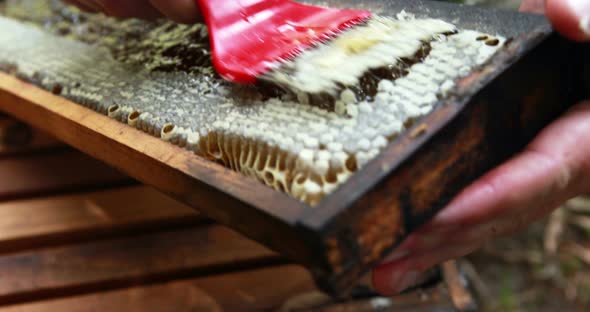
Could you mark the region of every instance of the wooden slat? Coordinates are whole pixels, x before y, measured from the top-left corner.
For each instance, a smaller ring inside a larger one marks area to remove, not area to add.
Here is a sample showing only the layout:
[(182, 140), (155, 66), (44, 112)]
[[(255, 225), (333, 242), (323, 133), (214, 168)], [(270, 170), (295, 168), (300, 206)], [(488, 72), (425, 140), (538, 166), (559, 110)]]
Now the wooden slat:
[(107, 187), (111, 185), (127, 185), (133, 183), (131, 179), (112, 168), (79, 152), (72, 150), (68, 150), (60, 152), (0, 159), (0, 201), (46, 195), (73, 191), (88, 190)]
[(88, 311), (109, 311), (113, 312), (124, 311), (253, 311), (266, 310), (279, 307), (287, 300), (299, 294), (314, 290), (314, 284), (309, 274), (302, 268), (290, 265), (220, 275), (211, 277), (174, 282), (143, 287), (139, 287), (74, 297), (13, 306), (0, 309), (1, 312), (18, 312), (65, 311), (77, 312)]
[(135, 186), (120, 189), (47, 198), (15, 201), (0, 203), (0, 253), (12, 252), (26, 248), (33, 249), (43, 246), (76, 242), (90, 238), (94, 239), (149, 230), (197, 223), (201, 220), (195, 210), (173, 200), (149, 187), (143, 186)]
[(204, 278), (195, 281), (196, 286), (197, 285), (217, 301), (224, 311), (256, 311), (267, 310), (281, 306), (287, 300), (299, 295), (311, 292), (317, 292), (316, 287), (312, 278), (308, 271), (301, 267), (293, 265), (285, 266), (248, 271)]
[(170, 281), (176, 278), (186, 278), (238, 269), (255, 265), (262, 265), (279, 261), (276, 254), (228, 229), (215, 225), (210, 225), (170, 232), (165, 232), (126, 238), (91, 242), (86, 244), (70, 245), (0, 257), (0, 305), (58, 296), (77, 294), (142, 284), (147, 282)]
[(100, 312), (104, 311), (113, 312), (135, 312), (164, 311), (177, 312), (191, 311), (204, 312), (215, 312), (222, 311), (217, 302), (196, 286), (190, 284), (178, 283), (169, 285), (135, 288), (94, 294), (86, 296), (69, 298), (68, 299), (19, 305), (4, 308), (0, 308), (0, 311), (7, 312), (44, 312), (51, 311), (84, 312)]
[(194, 279), (79, 296), (16, 305), (0, 308), (0, 312), (83, 311), (216, 311), (285, 311), (350, 312), (374, 312), (378, 311), (389, 312), (476, 311), (474, 310), (459, 310), (454, 307), (446, 288), (440, 286), (408, 293), (389, 298), (375, 297), (344, 301), (334, 301), (324, 295), (317, 290), (309, 273), (301, 267), (292, 265), (284, 265)]

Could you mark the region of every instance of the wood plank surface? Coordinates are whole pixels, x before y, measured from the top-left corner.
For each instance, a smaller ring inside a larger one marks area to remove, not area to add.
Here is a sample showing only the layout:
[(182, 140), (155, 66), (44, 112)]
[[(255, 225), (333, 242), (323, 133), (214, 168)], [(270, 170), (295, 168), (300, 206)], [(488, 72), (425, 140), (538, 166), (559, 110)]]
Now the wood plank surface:
[(188, 283), (173, 283), (169, 285), (159, 285), (97, 293), (89, 295), (58, 300), (44, 301), (0, 308), (1, 312), (45, 312), (49, 311), (72, 312), (150, 312), (161, 312), (165, 311), (174, 312), (194, 311), (199, 312), (216, 312), (223, 311), (217, 302), (197, 286)]
[(310, 274), (307, 270), (299, 266), (293, 265), (286, 265), (279, 267), (269, 267), (257, 270), (243, 271), (236, 273), (207, 277), (195, 281), (197, 285), (217, 301), (224, 311), (257, 311), (268, 310), (279, 307), (291, 298), (311, 292), (317, 293), (318, 291)]
[(250, 270), (207, 277), (125, 289), (54, 300), (43, 301), (0, 308), (0, 312), (21, 312), (66, 311), (76, 312), (89, 311), (110, 311), (114, 312), (143, 311), (147, 312), (156, 311), (257, 311), (274, 309), (279, 307), (289, 298), (315, 290), (314, 284), (308, 272), (300, 267), (292, 265), (287, 265), (254, 270)]
[(133, 186), (119, 189), (95, 192), (18, 201), (0, 202), (0, 253), (13, 252), (17, 250), (32, 249), (48, 245), (65, 244), (84, 240), (95, 239), (158, 229), (169, 228), (197, 224), (204, 221), (195, 210), (168, 197), (147, 186)]
[(209, 225), (173, 231), (91, 242), (84, 244), (77, 244), (6, 255), (0, 258), (0, 305), (43, 298), (47, 298), (131, 286), (150, 282), (169, 281), (178, 278), (188, 278), (270, 263), (280, 260), (276, 254), (228, 229), (215, 225)]
[(89, 190), (111, 186), (135, 184), (133, 180), (105, 164), (79, 152), (72, 150), (66, 150), (58, 153), (44, 153), (18, 157), (0, 158), (0, 201), (56, 194), (67, 192)]

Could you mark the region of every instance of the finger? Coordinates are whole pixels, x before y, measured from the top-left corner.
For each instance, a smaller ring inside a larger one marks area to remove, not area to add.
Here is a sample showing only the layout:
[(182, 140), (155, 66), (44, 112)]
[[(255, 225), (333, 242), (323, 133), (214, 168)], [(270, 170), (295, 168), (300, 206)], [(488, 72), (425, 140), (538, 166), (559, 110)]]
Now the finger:
[(196, 1), (192, 0), (176, 0), (172, 1), (168, 0), (150, 0), (151, 4), (157, 9), (164, 15), (169, 18), (175, 21), (180, 23), (184, 23), (188, 24), (198, 22), (201, 20), (201, 15), (198, 7)]
[(426, 253), (432, 250), (440, 249), (440, 246), (451, 245), (457, 246), (468, 245), (481, 245), (491, 238), (516, 233), (527, 225), (550, 213), (556, 207), (549, 204), (545, 207), (526, 207), (534, 211), (530, 214), (519, 212), (516, 208), (514, 213), (510, 213), (496, 219), (492, 218), (486, 222), (479, 224), (475, 224), (469, 227), (448, 227), (441, 229), (434, 227), (418, 232), (412, 234), (399, 245), (382, 263), (389, 263), (411, 255)]
[(374, 289), (383, 295), (394, 295), (418, 283), (423, 273), (436, 265), (445, 261), (461, 257), (471, 253), (479, 247), (480, 242), (461, 245), (447, 245), (447, 247), (439, 248), (425, 253), (407, 256), (390, 263), (384, 264), (374, 269), (372, 273), (372, 280)]
[(524, 0), (520, 8), (521, 11), (525, 12), (541, 14), (544, 14), (545, 10), (545, 0)]
[(146, 19), (154, 19), (162, 16), (162, 14), (150, 4), (148, 0), (128, 0), (124, 1), (116, 0), (94, 0), (100, 5), (105, 13), (111, 16), (122, 18), (133, 18), (131, 17)]
[(547, 0), (546, 9), (546, 14), (551, 21), (555, 28), (565, 36), (573, 40), (580, 41), (590, 41), (590, 1), (586, 0)]

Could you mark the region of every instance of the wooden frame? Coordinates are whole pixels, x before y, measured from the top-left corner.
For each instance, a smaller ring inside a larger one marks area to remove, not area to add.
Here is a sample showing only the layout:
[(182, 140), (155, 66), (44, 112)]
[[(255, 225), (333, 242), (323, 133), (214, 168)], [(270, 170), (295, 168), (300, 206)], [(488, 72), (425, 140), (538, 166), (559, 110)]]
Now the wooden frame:
[[(518, 151), (544, 126), (564, 111), (579, 95), (570, 87), (574, 84), (576, 66), (568, 56), (577, 47), (557, 37), (541, 18), (451, 5), (431, 3), (428, 8), (431, 16), (452, 18), (456, 13), (463, 17), (459, 26), (510, 34), (529, 33), (513, 40), (493, 61), (460, 82), (457, 91), (431, 114), (416, 122), (412, 128), (335, 192), (312, 208), (240, 174), (203, 159), (187, 151), (29, 84), (6, 74), (0, 74), (0, 110), (52, 134), (66, 143), (117, 168), (133, 177), (162, 191), (300, 263), (309, 268), (322, 288), (335, 295), (345, 294), (359, 277), (391, 250), (401, 239), (442, 207), (466, 185), (491, 168)], [(424, 12), (424, 3), (407, 0), (383, 5), (383, 11), (394, 12), (405, 5), (417, 12)], [(507, 24), (523, 28), (517, 31), (505, 29)], [(373, 1), (366, 5), (389, 2)], [(346, 2), (334, 6), (347, 6)]]

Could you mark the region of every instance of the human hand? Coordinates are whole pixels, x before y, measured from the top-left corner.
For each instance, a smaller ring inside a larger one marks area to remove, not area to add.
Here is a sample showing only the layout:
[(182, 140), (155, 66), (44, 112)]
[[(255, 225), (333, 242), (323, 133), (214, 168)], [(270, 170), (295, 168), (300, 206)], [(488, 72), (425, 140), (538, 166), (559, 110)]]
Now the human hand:
[(199, 9), (195, 0), (64, 0), (64, 2), (74, 5), (85, 11), (92, 12), (101, 12), (111, 16), (122, 18), (128, 18), (133, 17), (147, 19), (153, 19), (161, 17), (165, 17), (180, 23), (193, 23), (199, 21), (200, 17)]
[[(577, 105), (541, 132), (522, 152), (485, 175), (469, 186), (429, 222), (407, 238), (385, 262), (373, 270), (373, 284), (376, 290), (385, 295), (395, 294), (415, 284), (423, 272), (439, 263), (469, 254), (495, 236), (510, 234), (547, 215), (562, 203), (578, 194), (590, 192), (590, 100)], [(555, 28), (572, 40), (590, 41), (590, 0), (526, 0), (521, 9), (542, 13), (544, 8)]]
[(565, 36), (573, 40), (580, 41), (586, 41), (590, 40), (590, 1), (586, 0), (525, 0), (521, 7), (522, 11), (541, 13), (545, 13), (552, 23), (555, 28)]

